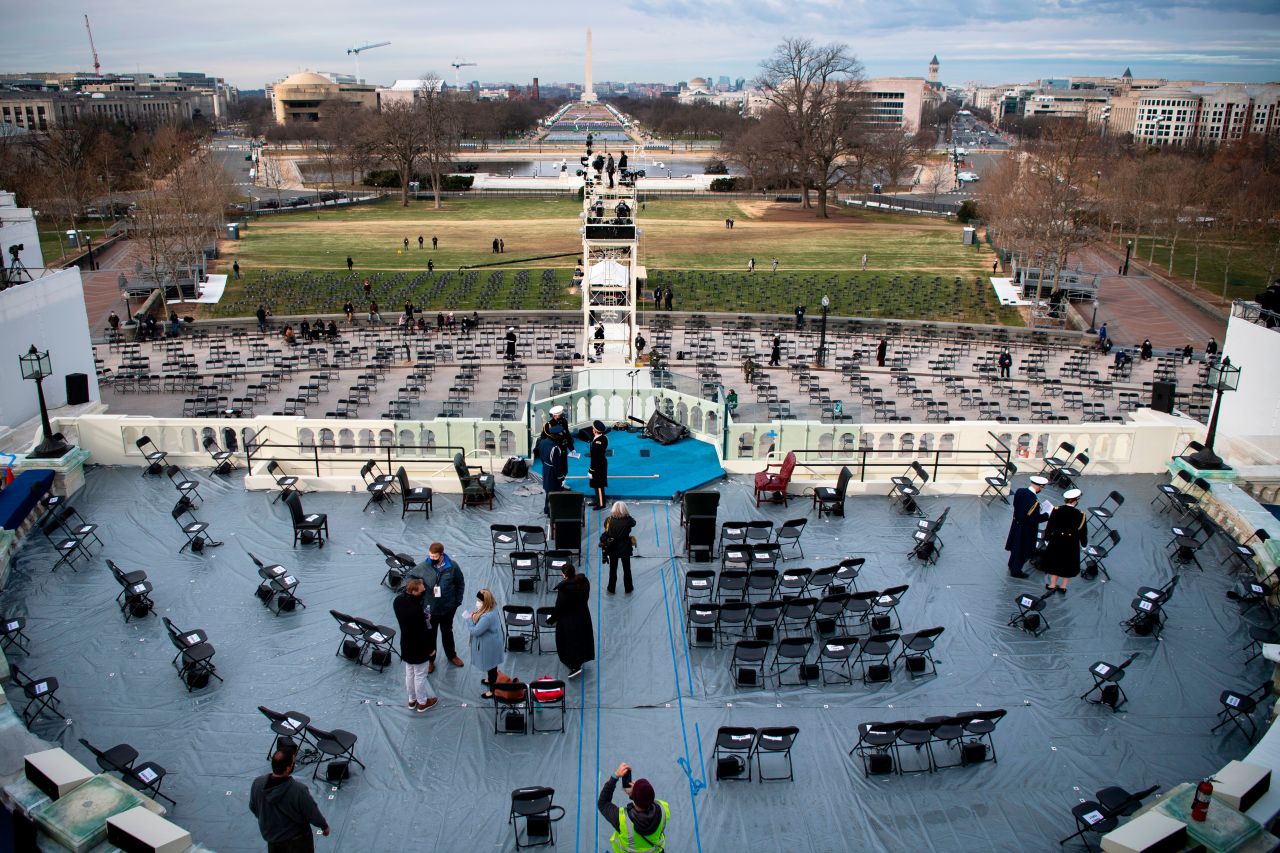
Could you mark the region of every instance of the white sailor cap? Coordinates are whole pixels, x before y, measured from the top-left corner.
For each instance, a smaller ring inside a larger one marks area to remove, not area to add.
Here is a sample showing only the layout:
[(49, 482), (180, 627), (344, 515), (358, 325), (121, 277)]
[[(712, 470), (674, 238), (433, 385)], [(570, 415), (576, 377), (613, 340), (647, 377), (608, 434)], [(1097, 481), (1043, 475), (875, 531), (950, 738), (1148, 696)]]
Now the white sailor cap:
[(550, 413), (552, 417), (557, 417), (563, 414), (565, 410), (563, 406), (558, 405), (550, 408)]
[(1030, 478), (1030, 482), (1035, 485), (1042, 486), (1040, 487), (1047, 486), (1049, 482), (1045, 476), (1035, 475)]
[(1064, 492), (1063, 496), (1064, 500), (1074, 500), (1080, 498), (1082, 495), (1082, 489), (1074, 488)]

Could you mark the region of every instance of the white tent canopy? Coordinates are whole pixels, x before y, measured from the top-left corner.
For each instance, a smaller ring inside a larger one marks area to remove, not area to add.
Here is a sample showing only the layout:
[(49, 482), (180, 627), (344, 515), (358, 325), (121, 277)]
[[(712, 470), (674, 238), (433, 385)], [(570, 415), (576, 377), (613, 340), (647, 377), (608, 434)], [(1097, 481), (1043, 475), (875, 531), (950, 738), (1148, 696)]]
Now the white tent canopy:
[(589, 273), (589, 283), (594, 286), (626, 287), (629, 283), (629, 273), (628, 266), (615, 260), (607, 259), (591, 266)]

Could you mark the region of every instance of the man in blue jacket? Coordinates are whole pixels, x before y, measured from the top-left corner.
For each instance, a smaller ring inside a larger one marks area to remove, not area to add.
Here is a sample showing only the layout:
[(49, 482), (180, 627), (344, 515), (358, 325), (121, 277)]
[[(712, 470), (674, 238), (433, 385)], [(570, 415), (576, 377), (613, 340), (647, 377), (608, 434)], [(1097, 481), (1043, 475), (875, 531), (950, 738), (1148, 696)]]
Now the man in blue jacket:
[(1045, 477), (1037, 475), (1030, 478), (1030, 485), (1017, 489), (1013, 497), (1013, 514), (1005, 548), (1010, 554), (1008, 568), (1010, 576), (1017, 578), (1028, 578), (1022, 567), (1035, 553), (1039, 527), (1048, 517), (1040, 508), (1038, 494), (1048, 481)]
[(456, 653), (453, 631), (454, 615), (462, 602), (465, 591), (465, 578), (459, 566), (446, 554), (442, 543), (434, 542), (429, 547), (428, 559), (414, 568), (414, 574), (420, 576), (424, 581), (423, 605), (430, 614), (430, 622), (428, 646), (428, 673), (434, 672), (438, 639), (442, 639), (445, 656), (454, 667), (461, 667), (465, 664)]

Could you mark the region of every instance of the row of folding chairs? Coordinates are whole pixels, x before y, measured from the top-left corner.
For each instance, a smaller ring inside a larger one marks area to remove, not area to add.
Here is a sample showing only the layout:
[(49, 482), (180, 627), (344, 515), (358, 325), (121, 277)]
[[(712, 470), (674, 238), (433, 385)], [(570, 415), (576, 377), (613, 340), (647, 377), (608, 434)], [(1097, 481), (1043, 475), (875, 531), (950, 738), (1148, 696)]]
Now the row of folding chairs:
[(296, 763), (300, 766), (314, 762), (313, 781), (317, 776), (322, 764), (329, 762), (326, 779), (337, 784), (338, 788), (349, 773), (349, 762), (355, 762), (364, 770), (365, 766), (355, 754), (355, 747), (358, 739), (355, 734), (342, 729), (324, 730), (312, 725), (309, 715), (297, 711), (279, 712), (260, 705), (257, 709), (268, 719), (273, 737), (267, 754), (269, 758), (277, 749), (288, 748), (297, 753)]
[(857, 678), (865, 685), (892, 682), (894, 670), (900, 662), (911, 678), (936, 674), (936, 662), (932, 655), (938, 636), (945, 630), (941, 625), (909, 633), (885, 632), (863, 636), (837, 635), (822, 640), (813, 655), (814, 640), (809, 637), (781, 637), (769, 658), (771, 643), (761, 640), (740, 640), (735, 643), (729, 666), (734, 686), (741, 688), (765, 687), (771, 679), (777, 687), (785, 686), (788, 673), (794, 672), (797, 678), (790, 686), (799, 686), (817, 682), (823, 686), (830, 684), (854, 684), (854, 669), (858, 670)]
[(330, 614), (338, 624), (342, 637), (334, 656), (340, 656), (359, 664), (382, 672), (399, 653), (394, 646), (396, 630), (388, 626), (378, 624), (358, 616), (354, 616), (331, 609)]
[[(869, 722), (858, 725), (858, 739), (849, 752), (850, 756), (857, 755), (862, 761), (865, 776), (897, 773), (932, 772), (950, 767), (969, 766), (997, 759), (993, 735), (998, 724), (1008, 713), (1003, 709), (964, 712), (950, 716), (935, 716), (919, 720), (903, 720), (891, 722)], [(913, 767), (904, 767), (903, 754), (917, 756)]]
[[(796, 726), (762, 727), (720, 726), (717, 731), (711, 759), (715, 767), (715, 777), (717, 781), (752, 781), (754, 763), (756, 771), (756, 777), (759, 782), (772, 781), (794, 781), (794, 772), (791, 757), (791, 751), (800, 731)], [(786, 775), (766, 775), (766, 757), (772, 764), (777, 758), (785, 767)]]
[(89, 522), (62, 497), (52, 496), (45, 499), (46, 512), (37, 524), (43, 535), (53, 546), (59, 557), (51, 571), (65, 564), (75, 572), (77, 561), (82, 558), (89, 559), (92, 555), (92, 544), (103, 545), (97, 534), (99, 526)]
[[(830, 594), (858, 591), (857, 581), (867, 558), (857, 557), (844, 559), (837, 565), (814, 569), (797, 567), (780, 570), (772, 568), (772, 563), (766, 563), (767, 568), (722, 568), (718, 573), (711, 569), (690, 569), (685, 572), (683, 586), (686, 599), (690, 601), (726, 601), (783, 598), (808, 598), (819, 599)], [(761, 565), (748, 561), (745, 566)], [(734, 558), (733, 564), (744, 565)]]

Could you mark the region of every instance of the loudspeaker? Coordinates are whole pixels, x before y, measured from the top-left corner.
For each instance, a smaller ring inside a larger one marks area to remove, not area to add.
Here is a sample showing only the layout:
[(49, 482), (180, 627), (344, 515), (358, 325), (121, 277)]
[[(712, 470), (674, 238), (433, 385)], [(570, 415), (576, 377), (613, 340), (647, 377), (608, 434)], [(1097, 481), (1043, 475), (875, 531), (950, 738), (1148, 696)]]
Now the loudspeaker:
[(799, 666), (799, 676), (802, 681), (811, 681), (819, 679), (821, 674), (820, 667), (816, 664), (812, 664), (804, 663)]
[(1243, 812), (1249, 809), (1270, 789), (1271, 771), (1267, 768), (1254, 764), (1233, 760), (1217, 773), (1214, 793), (1235, 808)]
[(26, 779), (52, 800), (57, 800), (96, 775), (60, 747), (24, 756), (24, 764)]
[(106, 818), (107, 843), (127, 853), (181, 853), (191, 847), (192, 838), (189, 832), (157, 815), (141, 805)]
[(131, 615), (135, 618), (142, 618), (149, 614), (151, 609), (149, 604), (144, 601), (135, 601), (130, 603), (129, 607)]
[(736, 683), (740, 686), (757, 686), (758, 671), (750, 668), (739, 668), (736, 673)]
[(191, 833), (153, 813), (142, 805), (106, 818), (106, 843), (111, 844), (127, 853), (181, 853), (191, 847)]
[(539, 814), (526, 817), (526, 841), (537, 842), (542, 839), (550, 839), (551, 835), (551, 818), (545, 814)]
[(88, 376), (83, 373), (72, 373), (65, 376), (66, 399), (68, 405), (76, 405), (85, 404), (90, 402)]
[(509, 635), (507, 643), (507, 647), (508, 651), (517, 652), (527, 651), (529, 644), (529, 637), (522, 635)]
[(343, 640), (341, 651), (343, 656), (350, 660), (357, 660), (360, 655), (360, 644), (353, 639), (349, 638)]
[(987, 746), (984, 742), (978, 741), (972, 741), (962, 744), (960, 752), (961, 764), (964, 765), (975, 763), (979, 763), (986, 760), (987, 752)]
[(1115, 709), (1120, 697), (1120, 690), (1118, 685), (1114, 684), (1105, 684), (1100, 693), (1100, 699), (1101, 703)]
[(1038, 613), (1028, 613), (1023, 620), (1022, 626), (1024, 630), (1034, 633), (1040, 629), (1042, 619)]
[(820, 636), (829, 636), (835, 632), (837, 624), (837, 620), (832, 618), (820, 618), (816, 620), (817, 630)]
[(209, 684), (209, 674), (202, 670), (190, 670), (186, 673), (185, 680), (187, 685), (192, 689), (202, 689)]
[(375, 649), (371, 650), (370, 659), (370, 665), (377, 667), (385, 667), (390, 665), (392, 661), (392, 653), (390, 649)]
[(745, 764), (741, 756), (733, 755), (728, 755), (717, 759), (715, 775), (717, 780), (735, 778), (741, 776), (746, 769)]
[(199, 553), (203, 552), (205, 544), (205, 540), (203, 536), (199, 536), (191, 541), (190, 548), (193, 553)]
[(510, 711), (504, 714), (503, 720), (505, 730), (509, 732), (517, 732), (526, 730), (525, 716), (522, 712)]
[(755, 636), (758, 641), (770, 642), (774, 639), (775, 633), (775, 626), (771, 625), (760, 625), (756, 627)]
[(893, 772), (893, 759), (891, 753), (871, 753), (867, 758), (867, 765), (869, 774), (876, 775), (888, 774)]
[(914, 656), (909, 656), (904, 658), (905, 667), (910, 674), (920, 674), (927, 671), (927, 659), (919, 655)]
[(536, 591), (536, 579), (532, 577), (521, 577), (517, 579), (516, 591), (522, 593), (531, 593)]
[(873, 683), (891, 681), (891, 666), (884, 664), (874, 664), (867, 667), (866, 672), (866, 680)]
[(1174, 405), (1175, 383), (1166, 381), (1157, 381), (1152, 384), (1151, 408), (1156, 411), (1171, 413)]
[(264, 581), (264, 582), (260, 584), (256, 591), (256, 596), (265, 604), (271, 600), (274, 594), (269, 583)]
[(695, 627), (694, 634), (695, 642), (706, 643), (713, 642), (715, 637), (714, 628), (703, 626)]
[(325, 775), (326, 780), (330, 782), (340, 782), (350, 778), (350, 762), (346, 760), (334, 760), (329, 762), (326, 768)]
[(888, 631), (892, 624), (891, 618), (886, 614), (876, 614), (871, 617), (870, 623), (871, 629), (875, 632), (883, 632)]
[(296, 608), (297, 600), (294, 596), (282, 594), (277, 601), (277, 605), (280, 612), (293, 612)]

